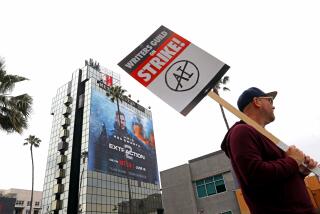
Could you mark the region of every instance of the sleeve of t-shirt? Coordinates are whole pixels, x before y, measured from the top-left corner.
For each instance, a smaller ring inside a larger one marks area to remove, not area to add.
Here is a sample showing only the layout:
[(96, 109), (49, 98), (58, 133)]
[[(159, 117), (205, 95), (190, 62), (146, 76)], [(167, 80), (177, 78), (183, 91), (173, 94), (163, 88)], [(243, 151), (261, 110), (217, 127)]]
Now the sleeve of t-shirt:
[(242, 179), (248, 184), (253, 185), (266, 185), (271, 184), (278, 181), (282, 181), (286, 179), (294, 174), (299, 172), (298, 166), (295, 160), (290, 157), (286, 157), (271, 161), (266, 161), (262, 159), (261, 150), (261, 145), (260, 145), (255, 132), (247, 126), (243, 125), (239, 125), (238, 127), (235, 127), (231, 134), (229, 140), (231, 153), (236, 165), (239, 170), (241, 174)]

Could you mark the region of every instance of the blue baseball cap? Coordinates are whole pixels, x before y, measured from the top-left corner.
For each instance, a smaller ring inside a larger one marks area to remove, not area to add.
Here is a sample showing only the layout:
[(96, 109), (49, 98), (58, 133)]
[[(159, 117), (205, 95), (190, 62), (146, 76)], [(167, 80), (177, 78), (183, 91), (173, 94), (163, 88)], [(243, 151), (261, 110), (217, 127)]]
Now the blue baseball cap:
[(238, 107), (238, 108), (242, 113), (244, 109), (251, 101), (252, 101), (254, 97), (272, 97), (273, 99), (276, 97), (277, 93), (277, 91), (275, 91), (267, 93), (264, 92), (258, 88), (254, 87), (251, 87), (243, 92), (238, 99), (237, 103)]

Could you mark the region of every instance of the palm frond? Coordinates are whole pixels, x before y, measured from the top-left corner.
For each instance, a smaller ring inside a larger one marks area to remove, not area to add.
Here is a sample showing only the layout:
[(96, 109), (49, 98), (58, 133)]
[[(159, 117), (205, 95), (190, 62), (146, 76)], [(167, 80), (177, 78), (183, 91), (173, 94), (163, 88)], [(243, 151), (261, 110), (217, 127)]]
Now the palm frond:
[(229, 91), (231, 90), (227, 87), (223, 87), (223, 91)]
[(0, 76), (0, 93), (6, 93), (10, 92), (14, 89), (15, 85), (15, 83), (22, 82), (20, 81), (29, 80), (26, 78), (21, 76), (15, 75), (7, 75), (4, 73), (3, 72)]
[(40, 145), (41, 140), (35, 136), (33, 135), (29, 135), (29, 137), (25, 139), (25, 143), (22, 145), (26, 145), (30, 144), (30, 145), (35, 147), (39, 147)]
[(27, 128), (27, 118), (20, 112), (14, 109), (3, 108), (1, 109), (0, 120), (0, 128), (8, 132), (8, 133), (17, 132), (20, 134), (21, 134), (23, 129)]
[(127, 96), (124, 93), (127, 91), (120, 86), (112, 86), (111, 88), (110, 86), (108, 93), (107, 91), (107, 96), (110, 97), (111, 101), (114, 102), (116, 100), (124, 101), (122, 100)]
[(7, 131), (9, 133), (15, 132), (22, 133), (23, 129), (27, 128), (27, 119), (31, 112), (32, 98), (28, 94), (24, 94), (17, 96), (10, 96), (7, 94), (14, 89), (15, 83), (23, 81), (29, 79), (16, 75), (8, 75), (5, 69), (4, 60), (0, 57), (0, 129)]
[(15, 131), (19, 133), (22, 133), (22, 129), (27, 128), (27, 119), (31, 112), (32, 99), (29, 95), (25, 94), (14, 97), (12, 96), (8, 96), (0, 95), (0, 125), (1, 129), (5, 130), (9, 133), (11, 133)]
[(0, 58), (0, 71), (5, 70), (5, 65), (4, 60), (1, 56)]
[(4, 95), (1, 95), (0, 93), (0, 107), (3, 107), (4, 105), (4, 107), (8, 105), (9, 99), (9, 97)]
[(229, 76), (224, 76), (221, 82), (224, 86), (225, 85), (229, 82)]
[(217, 92), (219, 92), (222, 87), (223, 92), (224, 91), (230, 91), (230, 89), (225, 86), (222, 85), (226, 85), (229, 81), (230, 80), (229, 76), (225, 76), (219, 80), (213, 88), (213, 91), (218, 94), (220, 94)]
[(13, 106), (25, 116), (29, 116), (29, 115), (31, 112), (31, 107), (33, 100), (28, 94), (24, 94), (14, 97), (11, 98), (10, 103)]

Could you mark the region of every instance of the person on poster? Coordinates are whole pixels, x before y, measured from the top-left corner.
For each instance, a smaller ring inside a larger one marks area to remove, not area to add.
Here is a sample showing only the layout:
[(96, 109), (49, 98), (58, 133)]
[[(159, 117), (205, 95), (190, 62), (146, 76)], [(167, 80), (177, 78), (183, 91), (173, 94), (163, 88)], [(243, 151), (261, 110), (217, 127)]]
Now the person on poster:
[[(272, 213), (283, 214), (314, 214), (315, 212), (307, 191), (304, 179), (310, 172), (307, 168), (316, 168), (317, 162), (312, 159), (294, 146), (290, 146), (287, 152), (284, 152), (280, 149), (271, 141), (245, 122), (239, 121), (234, 124), (227, 133), (221, 145), (221, 148), (231, 160), (231, 163), (241, 187), (244, 198), (252, 214), (268, 214)], [(239, 110), (255, 121), (263, 127), (275, 120), (273, 101), (277, 94), (277, 92), (264, 93), (263, 91), (255, 87), (251, 87), (243, 92), (238, 99), (237, 103)]]
[(115, 114), (114, 121), (115, 119), (114, 126), (114, 127), (112, 131), (111, 130), (111, 135), (120, 136), (130, 138), (134, 137), (133, 136), (127, 128), (126, 125), (126, 118), (123, 112), (116, 111)]
[(133, 132), (129, 129), (127, 128), (126, 123), (127, 123), (125, 114), (122, 112), (115, 111), (114, 123), (114, 127), (110, 132), (109, 138), (110, 142), (119, 140), (123, 143), (131, 144), (133, 147), (137, 147), (138, 150), (143, 150), (146, 143), (147, 144), (148, 144), (147, 140), (144, 136), (144, 128), (140, 120), (134, 119), (135, 123), (134, 121), (132, 127)]
[(133, 159), (133, 157), (128, 154), (124, 153), (128, 149), (132, 151), (136, 150), (136, 147), (138, 147), (137, 140), (133, 133), (127, 128), (126, 123), (126, 117), (124, 113), (120, 111), (116, 111), (114, 115), (114, 122), (113, 127), (109, 132), (108, 138), (109, 150), (114, 150), (109, 154), (116, 160), (122, 160), (126, 159), (129, 161)]

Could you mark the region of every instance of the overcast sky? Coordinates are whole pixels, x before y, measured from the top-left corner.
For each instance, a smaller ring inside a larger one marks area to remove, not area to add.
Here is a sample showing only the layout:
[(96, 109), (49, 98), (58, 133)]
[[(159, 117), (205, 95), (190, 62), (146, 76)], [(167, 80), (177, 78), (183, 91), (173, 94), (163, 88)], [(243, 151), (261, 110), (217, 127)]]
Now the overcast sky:
[[(134, 99), (139, 99), (142, 105), (152, 107), (159, 171), (186, 163), (191, 159), (219, 150), (226, 129), (217, 103), (209, 97), (204, 98), (196, 108), (185, 118), (133, 79), (124, 71), (117, 64), (161, 25), (169, 28), (224, 62), (231, 67), (227, 73), (230, 78), (228, 86), (232, 91), (220, 93), (222, 97), (234, 106), (238, 97), (242, 91), (254, 85), (265, 91), (278, 90), (278, 95), (274, 103), (276, 120), (266, 128), (288, 145), (295, 144), (298, 148), (320, 161), (320, 120), (319, 75), (320, 37), (319, 24), (320, 16), (317, 1), (270, 0), (262, 2), (254, 0), (250, 1), (172, 1), (167, 0), (153, 1), (23, 1), (1, 0), (0, 24), (0, 56), (5, 58), (7, 72), (31, 79), (16, 86), (14, 94), (28, 92), (34, 99), (33, 110), (28, 129), (22, 135), (8, 134), (0, 130), (0, 189), (16, 188), (31, 189), (31, 162), (29, 148), (22, 145), (25, 139), (30, 133), (42, 139), (40, 147), (34, 149), (35, 169), (35, 190), (42, 190), (45, 172), (52, 119), (50, 114), (51, 102), (58, 88), (70, 80), (72, 72), (84, 66), (85, 59), (93, 58), (103, 66), (120, 74), (122, 85), (127, 89)], [(231, 125), (238, 119), (228, 112), (228, 119)]]

